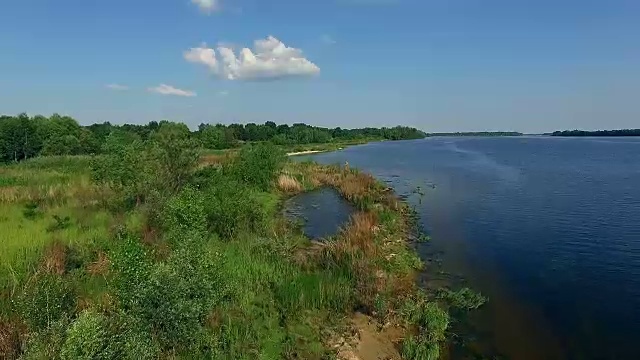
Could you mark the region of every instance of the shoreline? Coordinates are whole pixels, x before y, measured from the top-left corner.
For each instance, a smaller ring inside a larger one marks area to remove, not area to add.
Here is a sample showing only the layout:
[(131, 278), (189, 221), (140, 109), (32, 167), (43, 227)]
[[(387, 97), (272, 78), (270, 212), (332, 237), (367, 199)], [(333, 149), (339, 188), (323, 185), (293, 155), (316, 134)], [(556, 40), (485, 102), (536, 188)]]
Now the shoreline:
[[(350, 259), (345, 263), (354, 268), (358, 283), (354, 295), (360, 305), (360, 310), (351, 309), (346, 320), (348, 327), (360, 335), (346, 344), (336, 344), (331, 339), (327, 345), (332, 348), (338, 348), (338, 360), (352, 359), (371, 360), (381, 354), (390, 359), (415, 359), (447, 353), (452, 340), (446, 333), (455, 315), (449, 311), (456, 309), (466, 311), (476, 309), (484, 303), (484, 298), (468, 289), (454, 291), (447, 288), (427, 289), (420, 287), (418, 277), (426, 271), (427, 264), (412, 245), (421, 236), (412, 234), (420, 231), (414, 221), (410, 205), (382, 182), (369, 173), (334, 165), (323, 165), (315, 163), (289, 163), (281, 175), (278, 184), (286, 198), (318, 189), (323, 186), (335, 189), (346, 202), (354, 206), (354, 212), (339, 232), (320, 246), (311, 246), (306, 249), (310, 264), (325, 256), (340, 262)], [(340, 334), (347, 339), (350, 332)], [(366, 340), (372, 338), (378, 339), (373, 343)]]
[(331, 151), (329, 150), (308, 150), (306, 151), (290, 152), (285, 155), (290, 156), (295, 156), (320, 153)]

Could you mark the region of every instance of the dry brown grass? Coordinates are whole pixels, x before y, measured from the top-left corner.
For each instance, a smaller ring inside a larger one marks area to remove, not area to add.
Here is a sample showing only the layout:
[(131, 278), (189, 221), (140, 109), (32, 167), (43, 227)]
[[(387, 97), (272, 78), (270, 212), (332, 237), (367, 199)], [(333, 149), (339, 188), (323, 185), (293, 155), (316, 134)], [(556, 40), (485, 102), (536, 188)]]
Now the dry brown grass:
[(314, 164), (315, 165), (307, 165), (303, 169), (300, 165), (293, 168), (302, 173), (302, 177), (308, 180), (313, 187), (325, 186), (329, 186), (338, 190), (345, 199), (358, 205), (364, 204), (365, 202), (374, 201), (382, 195), (383, 188), (372, 175), (345, 168), (341, 168), (336, 166), (326, 166)]
[(66, 272), (66, 263), (68, 250), (67, 246), (58, 240), (56, 240), (48, 246), (45, 250), (41, 265), (42, 271), (49, 274), (62, 275)]
[(353, 253), (356, 251), (360, 251), (366, 256), (372, 256), (376, 254), (377, 248), (374, 237), (378, 226), (378, 219), (376, 214), (372, 212), (358, 212), (352, 215), (350, 223), (343, 229), (339, 237), (340, 240), (338, 244), (345, 252)]
[(55, 203), (60, 204), (72, 199), (82, 204), (95, 204), (99, 200), (100, 190), (98, 186), (91, 184), (89, 180), (83, 180), (78, 182), (61, 184), (29, 186), (13, 186), (0, 188), (0, 203), (15, 203), (33, 201), (49, 204)]
[(17, 359), (19, 355), (23, 338), (26, 332), (25, 326), (16, 321), (5, 320), (0, 318), (0, 359)]
[(96, 260), (93, 262), (87, 265), (87, 273), (96, 276), (106, 276), (109, 271), (111, 263), (104, 251), (100, 251)]
[(200, 156), (199, 166), (200, 168), (210, 166), (223, 165), (229, 163), (234, 156), (234, 152), (230, 151), (222, 154), (208, 154)]
[(296, 193), (301, 192), (303, 188), (301, 184), (298, 180), (291, 176), (286, 174), (281, 174), (278, 179), (277, 183), (279, 190), (289, 193)]

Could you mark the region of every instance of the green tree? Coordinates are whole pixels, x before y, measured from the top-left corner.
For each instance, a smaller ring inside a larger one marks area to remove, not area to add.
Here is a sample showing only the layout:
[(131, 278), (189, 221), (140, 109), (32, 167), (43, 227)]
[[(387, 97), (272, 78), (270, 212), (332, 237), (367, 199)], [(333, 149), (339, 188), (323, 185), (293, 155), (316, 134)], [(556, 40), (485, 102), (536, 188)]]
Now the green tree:
[(166, 122), (162, 122), (158, 130), (151, 135), (149, 147), (149, 154), (154, 167), (154, 179), (159, 181), (157, 189), (163, 189), (170, 193), (174, 193), (181, 189), (184, 184), (189, 180), (197, 164), (199, 157), (197, 149), (197, 142), (191, 138), (191, 134), (186, 125), (182, 124)]

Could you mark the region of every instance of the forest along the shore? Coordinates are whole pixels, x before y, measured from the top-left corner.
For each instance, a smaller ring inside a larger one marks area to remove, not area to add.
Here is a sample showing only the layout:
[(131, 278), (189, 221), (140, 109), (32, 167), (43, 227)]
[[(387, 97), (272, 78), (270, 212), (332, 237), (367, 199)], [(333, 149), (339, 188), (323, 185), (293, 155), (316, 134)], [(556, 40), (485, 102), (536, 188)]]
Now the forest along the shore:
[[(214, 158), (202, 155), (202, 132), (191, 132), (184, 124), (165, 122), (153, 126), (144, 136), (117, 126), (97, 142), (92, 155), (37, 156), (51, 153), (75, 152), (99, 138), (67, 117), (1, 119), (0, 124), (4, 164), (0, 168), (0, 264), (0, 357), (32, 359), (50, 358), (71, 359), (244, 358), (323, 359), (333, 355), (345, 359), (372, 359), (376, 356), (411, 359), (438, 359), (449, 338), (450, 309), (474, 309), (485, 300), (467, 289), (429, 292), (417, 288), (415, 278), (424, 265), (409, 243), (417, 238), (411, 209), (371, 175), (344, 167), (289, 162), (282, 148), (272, 142), (246, 143), (233, 152)], [(319, 245), (304, 236), (299, 226), (282, 216), (280, 208), (287, 197), (322, 187), (333, 187), (358, 210), (337, 234)]]
[[(141, 141), (145, 141), (164, 124), (171, 124), (169, 121), (152, 121), (144, 125), (134, 124), (115, 125), (108, 122), (82, 126), (72, 117), (55, 114), (48, 118), (40, 115), (30, 117), (25, 113), (14, 116), (0, 115), (0, 161), (18, 161), (41, 155), (73, 155), (96, 154), (103, 152), (107, 137), (115, 131)], [(263, 124), (199, 124), (197, 131), (190, 131), (186, 125), (177, 123), (173, 124), (182, 127), (182, 131), (189, 133), (188, 137), (197, 143), (199, 148), (211, 150), (222, 150), (238, 148), (247, 143), (268, 141), (288, 152), (295, 152), (311, 150), (334, 150), (345, 145), (384, 140), (402, 140), (423, 138), (425, 133), (414, 128), (399, 126), (391, 128), (366, 128), (358, 129), (326, 128), (313, 126), (302, 123), (277, 125), (273, 122), (268, 121)]]

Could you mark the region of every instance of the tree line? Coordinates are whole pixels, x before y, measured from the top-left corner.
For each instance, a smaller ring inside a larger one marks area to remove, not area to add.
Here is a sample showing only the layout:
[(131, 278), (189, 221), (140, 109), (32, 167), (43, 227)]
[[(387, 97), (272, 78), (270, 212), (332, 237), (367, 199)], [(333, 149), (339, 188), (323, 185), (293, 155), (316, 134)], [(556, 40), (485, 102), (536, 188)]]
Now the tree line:
[[(31, 117), (23, 113), (16, 116), (0, 116), (0, 162), (17, 161), (41, 155), (73, 155), (102, 153), (107, 138), (114, 132), (121, 133), (120, 137), (145, 141), (164, 124), (173, 122), (164, 120), (159, 122), (153, 121), (143, 125), (137, 124), (114, 125), (109, 122), (98, 123), (83, 127), (72, 117), (54, 114), (50, 117), (38, 115)], [(417, 129), (403, 126), (376, 128), (369, 127), (357, 129), (327, 128), (298, 123), (291, 125), (284, 124), (278, 125), (271, 121), (261, 124), (200, 124), (197, 130), (192, 131), (183, 123), (172, 123), (188, 132), (190, 139), (196, 141), (201, 147), (211, 149), (227, 149), (237, 147), (246, 142), (257, 142), (268, 141), (278, 145), (292, 145), (372, 140), (395, 140), (416, 139), (425, 137), (425, 133)]]
[(640, 136), (640, 129), (621, 129), (619, 130), (604, 130), (594, 131), (574, 130), (556, 131), (551, 134), (551, 136), (574, 137), (594, 136), (601, 137), (629, 136)]

